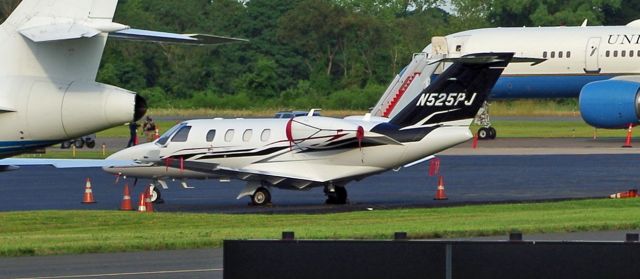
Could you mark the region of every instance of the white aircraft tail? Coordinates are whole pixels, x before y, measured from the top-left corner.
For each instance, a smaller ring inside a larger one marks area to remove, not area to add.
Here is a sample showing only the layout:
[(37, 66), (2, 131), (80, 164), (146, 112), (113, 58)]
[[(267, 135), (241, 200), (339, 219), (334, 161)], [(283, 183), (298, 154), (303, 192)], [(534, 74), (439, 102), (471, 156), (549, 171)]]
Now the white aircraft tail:
[(74, 81), (94, 81), (99, 67), (107, 36), (105, 32), (109, 32), (126, 29), (126, 26), (112, 22), (118, 0), (23, 0), (10, 16), (0, 27), (0, 62), (0, 76), (17, 76), (40, 77), (49, 79), (69, 82)]
[(431, 80), (431, 75), (439, 64), (430, 64), (429, 62), (443, 57), (428, 57), (429, 53), (415, 53), (411, 62), (396, 76), (371, 112), (372, 116), (376, 116), (392, 118), (399, 112), (401, 108), (405, 106), (419, 94), (422, 90), (428, 86)]

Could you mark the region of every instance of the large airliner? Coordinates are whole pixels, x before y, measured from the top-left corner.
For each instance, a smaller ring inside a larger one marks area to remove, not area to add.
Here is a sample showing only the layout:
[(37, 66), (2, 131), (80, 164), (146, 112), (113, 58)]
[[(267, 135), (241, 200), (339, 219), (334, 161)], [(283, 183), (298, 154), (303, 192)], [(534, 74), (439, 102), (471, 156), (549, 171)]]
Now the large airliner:
[(189, 120), (175, 126), (154, 142), (135, 146), (113, 154), (107, 160), (135, 160), (141, 165), (131, 166), (104, 167), (107, 172), (130, 177), (151, 179), (159, 182), (169, 179), (201, 178), (236, 179), (247, 181), (247, 185), (238, 197), (250, 196), (254, 205), (263, 205), (270, 202), (270, 188), (304, 190), (314, 187), (323, 187), (328, 197), (327, 202), (341, 204), (347, 201), (346, 183), (398, 167), (412, 165), (429, 159), (434, 154), (473, 138), (469, 127), (501, 73), (513, 57), (513, 53), (485, 53), (467, 55), (451, 60), (453, 64), (449, 67), (425, 89), (421, 91), (392, 118), (374, 117), (370, 115), (340, 119), (313, 115), (313, 110), (306, 116), (300, 116), (289, 119), (211, 119)]
[[(579, 106), (582, 117), (589, 124), (595, 127), (615, 129), (640, 124), (640, 97), (638, 93), (640, 86), (640, 19), (623, 26), (587, 26), (586, 21), (582, 26), (489, 28), (466, 31), (445, 36), (432, 38), (432, 42), (421, 53), (414, 56), (414, 60), (407, 69), (398, 76), (388, 91), (389, 98), (380, 101), (373, 114), (383, 116), (392, 116), (398, 111), (393, 109), (394, 103), (402, 98), (402, 85), (409, 86), (421, 72), (420, 61), (430, 59), (434, 56), (459, 57), (469, 53), (488, 52), (514, 52), (517, 57), (525, 57), (539, 59), (539, 63), (532, 65), (517, 63), (510, 64), (496, 84), (490, 95), (490, 99), (529, 98), (568, 98), (579, 97)], [(483, 127), (479, 132), (480, 138), (495, 137), (495, 129), (491, 128), (488, 119), (488, 110), (483, 110)]]
[[(135, 29), (112, 21), (118, 1), (114, 0), (23, 0), (0, 27), (0, 107), (0, 158), (4, 158), (55, 144), (67, 140), (139, 119), (146, 113), (146, 101), (132, 91), (96, 82), (95, 80), (107, 38), (112, 38), (170, 43), (209, 44), (232, 42), (239, 39), (196, 34), (190, 35), (167, 33)], [(0, 160), (0, 171), (14, 169)]]

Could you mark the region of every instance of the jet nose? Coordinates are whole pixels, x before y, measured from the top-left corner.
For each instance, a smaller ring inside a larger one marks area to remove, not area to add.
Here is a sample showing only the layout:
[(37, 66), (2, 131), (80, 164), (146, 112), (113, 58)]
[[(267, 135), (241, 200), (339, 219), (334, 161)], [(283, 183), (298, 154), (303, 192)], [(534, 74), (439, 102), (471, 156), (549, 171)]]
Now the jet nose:
[[(143, 163), (154, 163), (158, 161), (160, 152), (159, 147), (153, 143), (146, 143), (141, 145), (131, 147), (117, 152), (113, 154), (106, 158), (107, 161), (133, 161)], [(123, 167), (121, 166), (116, 165), (112, 166), (103, 167), (103, 171), (114, 174), (118, 174), (122, 173)]]

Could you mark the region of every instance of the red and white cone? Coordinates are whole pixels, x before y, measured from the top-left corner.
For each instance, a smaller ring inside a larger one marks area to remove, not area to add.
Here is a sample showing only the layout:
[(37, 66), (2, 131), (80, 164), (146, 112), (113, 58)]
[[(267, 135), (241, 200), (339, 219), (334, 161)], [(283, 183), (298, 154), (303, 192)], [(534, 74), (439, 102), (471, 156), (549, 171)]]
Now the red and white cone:
[(125, 184), (123, 196), (123, 201), (122, 199), (120, 210), (126, 211), (130, 211), (133, 210), (132, 204), (129, 187), (128, 184)]
[(87, 204), (91, 204), (96, 203), (92, 191), (90, 178), (87, 178), (86, 181), (85, 186), (85, 190), (82, 202), (80, 203)]
[(145, 198), (145, 193), (141, 193), (138, 205), (139, 204), (137, 211), (140, 212), (145, 212), (147, 211), (146, 206)]
[(626, 148), (630, 148), (632, 147), (631, 142), (632, 136), (632, 132), (633, 124), (629, 124), (627, 132), (626, 140), (624, 145), (622, 147)]
[(443, 176), (439, 176), (437, 189), (436, 194), (434, 198), (434, 200), (446, 200), (448, 199), (445, 192), (444, 184), (443, 180)]

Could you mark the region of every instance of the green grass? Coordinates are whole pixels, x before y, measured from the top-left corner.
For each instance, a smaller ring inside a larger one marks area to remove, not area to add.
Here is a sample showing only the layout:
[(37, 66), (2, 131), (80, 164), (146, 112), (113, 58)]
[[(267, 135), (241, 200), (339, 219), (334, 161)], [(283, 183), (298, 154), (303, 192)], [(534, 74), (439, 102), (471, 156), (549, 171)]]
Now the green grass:
[(48, 211), (0, 213), (0, 256), (50, 255), (55, 254), (76, 254), (81, 253), (219, 247), (224, 239), (277, 239), (282, 231), (294, 231), (298, 239), (389, 239), (395, 231), (406, 231), (411, 238), (429, 238), (503, 235), (514, 230), (531, 233), (635, 229), (640, 228), (640, 199), (614, 200), (601, 199), (544, 203), (488, 205), (417, 209), (380, 210), (318, 215), (291, 214), (287, 215), (250, 215), (171, 213), (148, 213), (105, 211)]
[[(548, 121), (539, 120), (535, 121), (492, 121), (493, 127), (497, 129), (499, 138), (556, 138), (579, 137), (593, 137), (596, 130), (581, 120), (571, 121), (564, 121), (550, 120)], [(597, 129), (597, 137), (626, 137), (626, 130), (620, 129), (617, 130)], [(479, 126), (473, 126), (471, 131), (476, 132)]]

